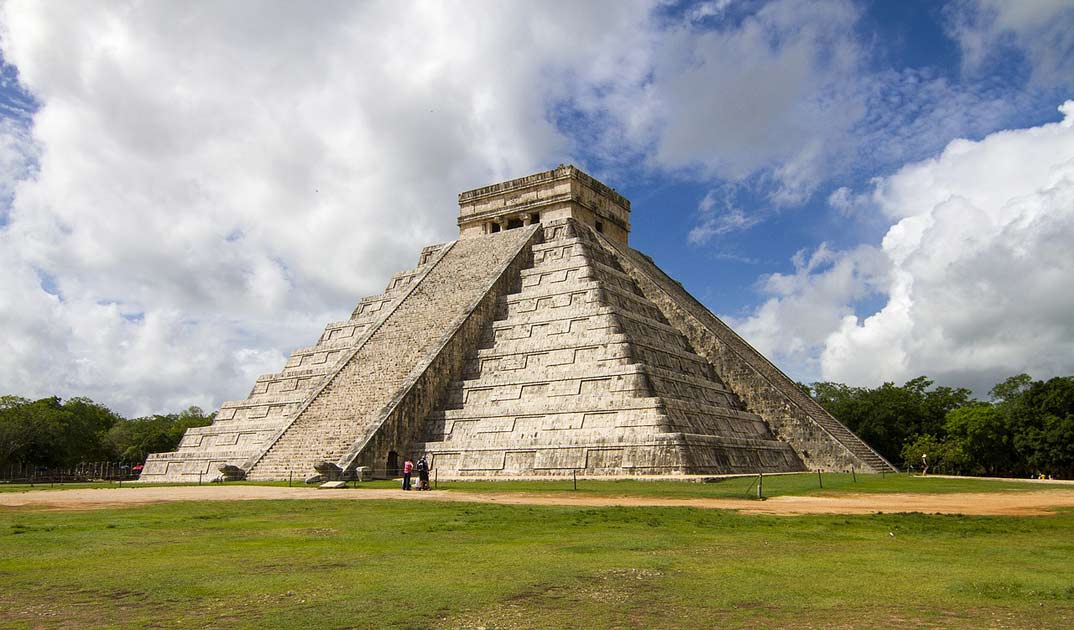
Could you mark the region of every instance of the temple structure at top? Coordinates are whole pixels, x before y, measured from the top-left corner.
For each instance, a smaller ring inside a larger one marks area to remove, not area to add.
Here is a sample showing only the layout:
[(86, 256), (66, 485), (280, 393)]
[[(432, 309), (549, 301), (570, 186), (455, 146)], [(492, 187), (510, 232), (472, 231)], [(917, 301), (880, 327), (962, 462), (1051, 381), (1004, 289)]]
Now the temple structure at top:
[(529, 226), (534, 223), (566, 219), (573, 219), (622, 244), (628, 244), (630, 203), (626, 198), (572, 165), (561, 165), (555, 169), (460, 193), (458, 197), (460, 237), (465, 238)]
[(460, 193), (458, 240), (422, 248), (415, 267), (392, 275), (384, 292), (361, 299), (347, 318), (329, 323), (314, 344), (296, 349), (279, 372), (259, 376), (246, 398), (223, 403), (211, 426), (188, 429), (176, 452), (151, 454), (140, 477), (144, 481), (191, 481), (224, 478), (329, 480), (354, 476), (395, 476), (405, 458), (427, 455), (440, 478), (660, 475), (705, 475), (812, 470), (891, 470), (890, 464), (805, 394), (795, 383), (640, 252), (629, 247), (630, 202), (572, 165)]

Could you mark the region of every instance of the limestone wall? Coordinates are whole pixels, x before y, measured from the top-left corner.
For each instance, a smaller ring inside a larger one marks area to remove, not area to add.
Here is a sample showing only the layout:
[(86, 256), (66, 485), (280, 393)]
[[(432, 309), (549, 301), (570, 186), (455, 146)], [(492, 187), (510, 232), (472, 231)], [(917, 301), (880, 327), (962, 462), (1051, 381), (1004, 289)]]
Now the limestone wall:
[[(336, 461), (381, 428), (385, 408), (396, 399), (415, 367), (428, 357), (453, 322), (464, 313), (509, 263), (536, 228), (530, 228), (456, 241), (371, 334), (369, 340), (361, 346), (260, 457), (246, 465), (250, 479), (286, 479), (290, 473), (305, 476), (313, 473), (313, 463), (321, 460)], [(386, 468), (386, 451), (376, 456), (382, 459), (376, 468)]]
[(665, 321), (662, 312), (641, 293), (633, 280), (580, 222), (569, 219), (545, 225), (545, 243), (533, 246), (533, 267), (521, 271), (520, 291), (500, 299), (498, 319), (490, 323), (480, 346), (469, 351), (462, 380), (451, 383), (441, 407), (428, 417), (424, 446), (441, 477), (557, 476), (578, 472), (589, 475), (716, 473), (800, 470), (803, 465), (790, 447), (774, 440), (762, 418), (746, 411), (705, 360), (691, 351), (685, 338)]
[(892, 466), (798, 388), (796, 384), (699, 303), (675, 281), (662, 272), (652, 261), (637, 252), (602, 239), (615, 252), (623, 267), (637, 282), (643, 293), (658, 306), (670, 323), (688, 338), (694, 349), (708, 360), (736, 393), (744, 399), (748, 408), (763, 417), (777, 437), (791, 445), (806, 465), (813, 469), (834, 470), (891, 470)]
[(295, 419), (330, 379), (369, 339), (373, 333), (416, 286), (451, 245), (428, 246), (422, 250), (417, 267), (395, 274), (382, 294), (361, 298), (348, 320), (329, 323), (315, 345), (296, 349), (280, 372), (259, 376), (246, 399), (225, 402), (210, 426), (189, 429), (184, 435), (176, 452), (151, 454), (139, 479), (146, 482), (211, 480), (218, 477), (220, 465), (244, 466), (252, 458), (260, 456)]
[(626, 243), (630, 229), (629, 218), (630, 202), (613, 190), (573, 166), (561, 166), (551, 170), (465, 192), (459, 194), (460, 215), (458, 221), (462, 239), (489, 233), (491, 223), (503, 224), (511, 219), (520, 219), (527, 226), (535, 215), (544, 223), (571, 218), (601, 230), (611, 238)]
[(387, 453), (394, 451), (401, 457), (418, 456), (413, 445), (421, 441), (425, 428), (425, 420), (444, 396), (447, 384), (460, 377), (467, 356), (477, 344), (494, 315), (500, 299), (518, 284), (520, 270), (529, 264), (531, 253), (530, 246), (542, 237), (542, 229), (535, 225), (519, 231), (523, 239), (507, 244), (516, 249), (506, 265), (501, 266), (489, 284), (477, 292), (477, 296), (449, 326), (445, 327), (441, 338), (416, 365), (389, 404), (379, 411), (372, 423), (378, 427), (369, 437), (355, 445), (336, 462), (344, 470), (350, 470), (357, 466), (369, 466), (376, 470), (383, 467)]

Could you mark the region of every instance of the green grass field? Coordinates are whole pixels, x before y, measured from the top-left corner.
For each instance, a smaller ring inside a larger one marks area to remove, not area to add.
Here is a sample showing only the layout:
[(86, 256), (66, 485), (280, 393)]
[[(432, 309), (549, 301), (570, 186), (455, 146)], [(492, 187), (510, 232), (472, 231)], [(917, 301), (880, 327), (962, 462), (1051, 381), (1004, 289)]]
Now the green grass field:
[[(902, 474), (872, 474), (824, 473), (819, 480), (815, 473), (764, 476), (763, 493), (768, 497), (787, 495), (831, 494), (851, 492), (887, 493), (1017, 492), (1073, 489), (1071, 485), (1031, 483), (1020, 480), (1007, 481), (994, 479), (922, 477)], [(592, 495), (731, 498), (755, 497), (757, 477), (729, 477), (711, 482), (618, 480), (614, 481), (579, 480), (576, 488), (571, 478), (543, 481), (446, 481), (436, 483), (439, 490), (476, 492), (577, 493)], [(15, 492), (85, 488), (161, 486), (166, 484), (125, 483), (19, 484), (0, 484), (0, 492)], [(395, 481), (379, 480), (358, 484), (354, 487), (383, 488), (396, 488), (400, 485)], [(287, 486), (287, 481), (279, 482), (237, 482), (246, 485)]]
[[(786, 475), (770, 475), (763, 478), (763, 496), (857, 493), (900, 493), (1019, 492), (1055, 489), (1072, 489), (1070, 485), (1028, 483), (1017, 480), (1010, 481), (968, 478), (911, 477), (904, 474), (877, 475), (855, 475), (840, 473), (824, 473), (820, 478), (814, 473)], [(576, 491), (572, 479), (549, 481), (459, 481), (440, 483), (438, 489), (478, 492), (532, 492), (553, 494), (578, 492), (583, 494), (643, 496), (726, 498), (747, 498), (756, 496), (757, 477), (733, 477), (705, 483), (673, 481), (648, 481), (628, 480), (606, 481), (579, 480)]]
[[(0, 483), (0, 492), (19, 492), (53, 490), (89, 489), (100, 488), (122, 488), (155, 487), (197, 486), (197, 483), (178, 483), (174, 484), (152, 483), (143, 484), (132, 481), (117, 482), (97, 481), (95, 482), (60, 483), (37, 483), (33, 484), (23, 483)], [(288, 481), (269, 481), (267, 482), (240, 482), (245, 485), (284, 486), (288, 486)], [(394, 483), (378, 481), (377, 484), (391, 484), (394, 488)], [(301, 486), (301, 483), (295, 483), (294, 486)], [(203, 485), (211, 485), (207, 483)]]
[[(1071, 627), (1074, 623), (1074, 513), (1020, 518), (906, 515), (770, 517), (685, 508), (581, 508), (425, 502), (320, 500), (176, 503), (80, 512), (0, 510), (0, 625), (17, 628), (225, 628), (633, 628), (942, 626), (947, 627)], [(641, 493), (738, 491), (729, 485), (629, 482), (579, 482), (579, 492)], [(888, 479), (853, 484), (866, 491), (894, 491), (915, 479)], [(528, 484), (475, 484), (440, 484), (448, 488), (526, 491)], [(926, 479), (930, 491), (955, 491), (962, 480)], [(785, 492), (813, 492), (791, 477)]]

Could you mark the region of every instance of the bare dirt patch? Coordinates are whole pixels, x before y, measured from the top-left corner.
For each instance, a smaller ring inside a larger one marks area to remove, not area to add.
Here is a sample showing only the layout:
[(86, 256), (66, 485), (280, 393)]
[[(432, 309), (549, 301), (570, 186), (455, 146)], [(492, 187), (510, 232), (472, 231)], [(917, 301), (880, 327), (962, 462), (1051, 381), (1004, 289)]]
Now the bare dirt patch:
[(518, 505), (551, 505), (593, 507), (627, 506), (678, 507), (738, 510), (745, 513), (783, 515), (806, 514), (856, 514), (914, 512), (978, 515), (1038, 516), (1052, 514), (1057, 508), (1074, 508), (1074, 490), (1053, 490), (1041, 492), (919, 494), (855, 494), (824, 496), (781, 496), (762, 501), (744, 499), (574, 495), (529, 493), (474, 493), (458, 491), (405, 492), (392, 489), (363, 489), (327, 490), (265, 486), (212, 486), (146, 487), (61, 490), (0, 494), (0, 507), (45, 510), (87, 510), (181, 501), (229, 501), (289, 499), (302, 500), (388, 500), (470, 502)]

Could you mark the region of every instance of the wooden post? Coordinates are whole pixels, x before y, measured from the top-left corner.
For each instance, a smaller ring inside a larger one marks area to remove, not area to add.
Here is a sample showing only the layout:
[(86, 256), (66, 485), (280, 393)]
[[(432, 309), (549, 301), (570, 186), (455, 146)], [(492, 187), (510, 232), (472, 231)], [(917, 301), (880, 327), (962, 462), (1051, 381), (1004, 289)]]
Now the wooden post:
[(818, 469), (817, 471), (819, 487), (823, 489), (823, 483), (821, 470)]
[(856, 483), (856, 471), (853, 467), (852, 469), (852, 478), (854, 483)]
[(289, 482), (288, 486), (289, 488), (292, 487), (293, 475), (293, 470), (289, 471)]
[(763, 473), (758, 473), (757, 496), (758, 500), (764, 500), (763, 491)]
[(574, 491), (577, 491), (577, 481), (576, 470), (572, 470), (573, 482), (573, 487)]

